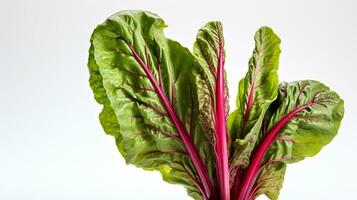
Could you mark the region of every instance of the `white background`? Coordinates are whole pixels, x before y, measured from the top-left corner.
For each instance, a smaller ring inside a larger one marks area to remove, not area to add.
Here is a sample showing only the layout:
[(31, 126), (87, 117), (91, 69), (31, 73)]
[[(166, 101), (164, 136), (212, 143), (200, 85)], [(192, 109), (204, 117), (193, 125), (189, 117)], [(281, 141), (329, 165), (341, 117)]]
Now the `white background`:
[(238, 81), (245, 73), (248, 59), (252, 53), (254, 32), (262, 25), (271, 26), (282, 39), (282, 51), (280, 65), (280, 80), (290, 81), (300, 79), (316, 79), (325, 83), (340, 94), (345, 100), (346, 113), (339, 134), (332, 143), (325, 148), (315, 157), (293, 165), (289, 165), (284, 186), (281, 192), (281, 199), (288, 200), (353, 199), (356, 191), (357, 137), (356, 127), (357, 103), (357, 65), (357, 26), (356, 1), (330, 0), (309, 0), (289, 1), (281, 0), (259, 1), (218, 0), (214, 1), (202, 0), (197, 1), (149, 0), (7, 0), (1, 0), (0, 11), (0, 199), (9, 200), (25, 199), (30, 200), (97, 200), (126, 199), (131, 200), (148, 199), (177, 200), (188, 199), (182, 187), (164, 183), (158, 173), (144, 171), (131, 166), (127, 166), (117, 151), (114, 141), (111, 137), (104, 134), (97, 117), (101, 109), (95, 102), (88, 83), (88, 72), (86, 66), (90, 35), (95, 26), (117, 11), (125, 9), (141, 9), (150, 10), (162, 16), (169, 26), (165, 31), (168, 36), (191, 48), (194, 38), (199, 27), (210, 20), (222, 20), (224, 27), (227, 54), (226, 67), (228, 73), (232, 109), (234, 104)]

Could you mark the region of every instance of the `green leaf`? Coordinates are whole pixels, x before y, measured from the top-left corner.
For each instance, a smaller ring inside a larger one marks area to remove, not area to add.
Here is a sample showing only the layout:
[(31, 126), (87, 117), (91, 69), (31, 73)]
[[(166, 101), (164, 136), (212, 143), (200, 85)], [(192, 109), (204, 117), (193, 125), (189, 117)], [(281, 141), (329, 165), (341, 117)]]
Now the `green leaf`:
[[(215, 113), (215, 102), (216, 104), (215, 92), (217, 77), (217, 71), (220, 49), (221, 46), (223, 49), (223, 60), (225, 60), (224, 41), (223, 34), (223, 30), (221, 22), (214, 21), (206, 24), (205, 26), (201, 27), (197, 34), (195, 43), (194, 44), (193, 52), (202, 67), (202, 72), (200, 77), (197, 77), (197, 86), (199, 87), (197, 97), (198, 97), (201, 123), (206, 133), (209, 133), (208, 136), (211, 140), (214, 140), (214, 135)], [(227, 79), (225, 78), (225, 110), (227, 117), (229, 112), (229, 92), (228, 88)]]
[(165, 37), (162, 30), (167, 26), (162, 19), (156, 15), (148, 12), (136, 11), (123, 11), (112, 16), (103, 24), (98, 26), (94, 31), (91, 38), (92, 46), (90, 50), (89, 67), (91, 75), (90, 82), (97, 101), (104, 106), (100, 117), (104, 130), (116, 138), (117, 146), (127, 162), (147, 170), (156, 170), (161, 172), (165, 181), (184, 185), (193, 198), (198, 199), (211, 195), (214, 160), (213, 153), (209, 141), (206, 137), (199, 122), (199, 113), (196, 95), (197, 89), (194, 78), (199, 75), (201, 68), (198, 62), (188, 50), (176, 42)]
[(258, 139), (264, 116), (271, 103), (276, 99), (278, 86), (278, 77), (277, 73), (279, 61), (280, 49), (280, 39), (269, 27), (262, 27), (255, 33), (255, 48), (252, 56), (249, 61), (249, 68), (245, 77), (239, 83), (239, 88), (236, 102), (237, 108), (228, 118), (228, 128), (233, 142), (230, 159), (233, 177), (236, 171), (247, 166), (249, 162), (249, 157)]
[(279, 87), (279, 96), (277, 102), (279, 106), (272, 116), (269, 125), (269, 129), (276, 125), (283, 117), (295, 110), (304, 106), (308, 106), (296, 114), (280, 131), (275, 141), (271, 146), (267, 154), (274, 155), (276, 159), (284, 158), (284, 162), (289, 163), (293, 163), (302, 160), (306, 157), (311, 157), (318, 153), (322, 147), (329, 143), (333, 139), (337, 133), (344, 114), (344, 102), (338, 95), (323, 84), (317, 81), (307, 80), (289, 83), (283, 82)]
[[(283, 180), (285, 169), (285, 165), (289, 163), (293, 163), (315, 155), (334, 138), (337, 133), (344, 114), (343, 101), (336, 93), (332, 91), (326, 86), (316, 81), (307, 80), (288, 83), (280, 83), (278, 99), (274, 103), (269, 110), (270, 120), (267, 130), (271, 130), (265, 134), (270, 134), (276, 131), (276, 136), (263, 158), (263, 167), (254, 185), (256, 195), (262, 194), (266, 194), (269, 198), (274, 200), (278, 198), (279, 193)], [(264, 171), (268, 171), (271, 164), (279, 165), (281, 168), (272, 167), (268, 175), (276, 178), (263, 181), (265, 186), (273, 186), (271, 187), (260, 187), (258, 183), (265, 179), (263, 175)], [(281, 125), (279, 129), (275, 129)]]
[(230, 194), (228, 153), (229, 149), (226, 124), (226, 120), (229, 112), (229, 105), (227, 80), (225, 77), (224, 65), (225, 61), (224, 43), (222, 26), (220, 22), (209, 22), (203, 27), (198, 32), (194, 46), (194, 53), (201, 64), (203, 73), (203, 77), (196, 77), (201, 79), (201, 82), (196, 81), (199, 88), (197, 95), (199, 103), (200, 117), (200, 121), (213, 145), (216, 159), (216, 166), (217, 176), (220, 194), (220, 199), (229, 199)]

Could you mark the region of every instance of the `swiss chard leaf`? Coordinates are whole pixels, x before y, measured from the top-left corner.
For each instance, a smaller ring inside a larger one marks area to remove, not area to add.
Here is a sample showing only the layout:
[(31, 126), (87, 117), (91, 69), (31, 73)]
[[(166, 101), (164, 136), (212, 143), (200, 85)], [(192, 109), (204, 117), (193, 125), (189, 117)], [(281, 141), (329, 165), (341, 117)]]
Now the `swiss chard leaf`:
[[(197, 89), (193, 80), (200, 69), (199, 64), (188, 50), (177, 43), (165, 37), (162, 30), (167, 26), (163, 20), (156, 15), (148, 12), (136, 11), (123, 11), (112, 16), (103, 24), (98, 26), (94, 31), (91, 38), (92, 46), (90, 50), (89, 68), (91, 73), (91, 86), (98, 102), (104, 105), (100, 118), (105, 131), (116, 138), (118, 148), (128, 163), (149, 170), (159, 170), (167, 182), (183, 184), (187, 188), (190, 195), (196, 199), (209, 198), (213, 191), (212, 175), (214, 162), (209, 141), (205, 136), (199, 122), (199, 113), (196, 95)], [(184, 96), (188, 98), (179, 98)]]
[(289, 83), (283, 82), (279, 87), (279, 95), (277, 104), (281, 104), (279, 107), (274, 113), (270, 121), (268, 129), (271, 129), (279, 123), (287, 114), (299, 109), (304, 108), (294, 115), (294, 116), (279, 132), (274, 142), (271, 146), (268, 153), (274, 152), (276, 159), (284, 158), (284, 162), (291, 163), (302, 160), (306, 157), (311, 157), (318, 153), (322, 147), (329, 143), (337, 133), (344, 114), (344, 105), (343, 101), (338, 95), (323, 84), (317, 81), (307, 80)]
[(249, 157), (255, 146), (259, 136), (265, 113), (271, 104), (275, 99), (277, 95), (278, 83), (278, 78), (277, 71), (279, 62), (280, 48), (280, 39), (269, 27), (262, 27), (255, 33), (255, 48), (252, 56), (249, 61), (249, 68), (245, 77), (239, 83), (239, 89), (236, 101), (237, 108), (230, 116), (228, 120), (228, 127), (230, 130), (232, 141), (232, 147), (230, 160), (231, 174), (231, 182), (238, 181), (239, 170), (247, 166), (249, 162)]
[[(225, 59), (224, 42), (222, 24), (219, 22), (209, 22), (198, 31), (194, 45), (193, 52), (196, 57), (200, 63), (202, 67), (202, 77), (199, 78), (197, 84), (199, 88), (198, 92), (198, 96), (200, 109), (200, 116), (202, 125), (205, 129), (205, 131), (213, 141), (211, 142), (215, 143), (215, 139), (214, 135), (215, 131), (216, 110), (215, 106), (216, 100), (215, 92), (217, 79), (217, 70), (219, 65), (220, 47), (222, 47), (222, 52), (223, 65)], [(229, 111), (229, 98), (228, 100), (229, 93), (227, 84), (227, 80), (225, 77), (224, 101), (225, 99), (225, 115), (228, 115)]]
[(197, 81), (198, 91), (198, 98), (200, 110), (200, 121), (212, 142), (215, 152), (217, 176), (221, 199), (229, 199), (229, 178), (227, 134), (226, 125), (226, 118), (229, 112), (228, 91), (227, 82), (224, 75), (224, 66), (225, 58), (223, 32), (222, 26), (220, 22), (209, 22), (203, 27), (198, 32), (194, 46), (194, 54), (198, 59), (201, 64), (203, 73), (201, 78), (199, 77), (201, 81)]
[[(261, 193), (270, 194), (277, 191), (280, 187), (273, 187), (268, 190), (264, 187), (264, 191), (260, 190), (257, 184), (263, 180), (261, 175), (271, 163), (277, 162), (280, 163), (293, 163), (315, 155), (320, 151), (322, 147), (329, 143), (337, 133), (344, 113), (343, 101), (335, 92), (331, 91), (328, 87), (317, 81), (306, 80), (304, 81), (298, 81), (290, 83), (281, 83), (279, 89), (279, 96), (276, 103), (278, 105), (272, 116), (268, 127), (268, 131), (264, 136), (251, 158), (251, 162), (247, 168), (243, 176), (240, 191), (240, 199), (246, 199), (254, 193)], [(277, 170), (273, 168), (272, 173), (278, 174)], [(277, 193), (270, 198), (277, 199)], [(267, 184), (271, 184), (271, 180), (265, 180)], [(278, 176), (283, 176), (282, 171)], [(259, 174), (258, 179), (255, 177)]]

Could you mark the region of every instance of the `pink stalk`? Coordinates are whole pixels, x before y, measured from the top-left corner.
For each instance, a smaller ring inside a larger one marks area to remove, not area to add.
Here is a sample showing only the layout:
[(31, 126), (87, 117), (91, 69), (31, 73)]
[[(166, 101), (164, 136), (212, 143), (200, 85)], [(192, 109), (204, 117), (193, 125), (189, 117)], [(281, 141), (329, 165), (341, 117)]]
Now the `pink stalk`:
[(220, 192), (221, 200), (230, 200), (230, 196), (229, 173), (228, 163), (227, 142), (226, 124), (225, 95), (224, 68), (223, 53), (223, 49), (222, 42), (220, 41), (218, 62), (217, 71), (216, 94), (215, 92), (216, 98), (216, 111), (217, 115), (215, 131), (217, 136), (216, 146), (217, 152), (217, 164), (216, 162), (218, 172), (218, 176)]
[[(295, 109), (281, 119), (267, 134), (264, 138), (259, 146), (256, 150), (251, 157), (250, 163), (244, 172), (239, 183), (234, 188), (237, 192), (238, 195), (234, 198), (237, 200), (249, 200), (250, 194), (256, 179), (256, 178), (260, 171), (260, 164), (265, 154), (269, 147), (275, 139), (281, 129), (287, 123), (294, 117), (295, 117), (297, 113), (306, 108), (316, 103), (314, 102), (309, 104), (301, 106)], [(239, 181), (237, 176), (237, 183)]]

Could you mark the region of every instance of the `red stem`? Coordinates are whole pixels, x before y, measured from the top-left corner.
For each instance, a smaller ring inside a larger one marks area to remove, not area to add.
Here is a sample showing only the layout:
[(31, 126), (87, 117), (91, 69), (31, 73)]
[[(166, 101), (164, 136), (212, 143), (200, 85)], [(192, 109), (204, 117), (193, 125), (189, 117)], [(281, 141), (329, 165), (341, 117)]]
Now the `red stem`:
[(213, 189), (212, 185), (205, 167), (197, 151), (185, 129), (181, 122), (176, 113), (171, 106), (165, 94), (162, 89), (153, 76), (149, 68), (142, 60), (133, 47), (129, 45), (134, 57), (139, 63), (145, 72), (147, 76), (154, 88), (164, 106), (167, 111), (170, 118), (172, 122), (176, 128), (181, 139), (193, 163), (202, 182), (204, 189), (205, 194), (202, 194), (208, 199), (212, 195)]
[[(223, 52), (223, 48), (222, 41), (220, 41), (219, 48), (219, 52), (217, 72), (216, 93), (215, 92), (216, 98), (216, 102), (217, 124), (215, 128), (216, 130), (217, 139), (216, 143), (217, 155), (215, 155), (219, 158), (216, 158), (217, 162), (216, 165), (217, 165), (219, 184), (221, 200), (230, 200), (229, 171), (228, 163), (227, 142), (226, 124), (225, 93), (224, 70)], [(220, 34), (219, 39), (221, 40)]]
[(268, 133), (264, 138), (259, 146), (253, 154), (251, 158), (251, 162), (245, 170), (241, 178), (242, 178), (240, 182), (238, 179), (240, 177), (236, 177), (236, 181), (240, 183), (235, 185), (234, 190), (236, 190), (238, 195), (234, 198), (237, 200), (249, 200), (251, 190), (255, 182), (257, 176), (260, 170), (260, 164), (265, 154), (269, 147), (275, 139), (281, 129), (287, 123), (299, 112), (304, 109), (316, 103), (314, 102), (305, 105), (301, 106), (295, 109), (281, 119)]

